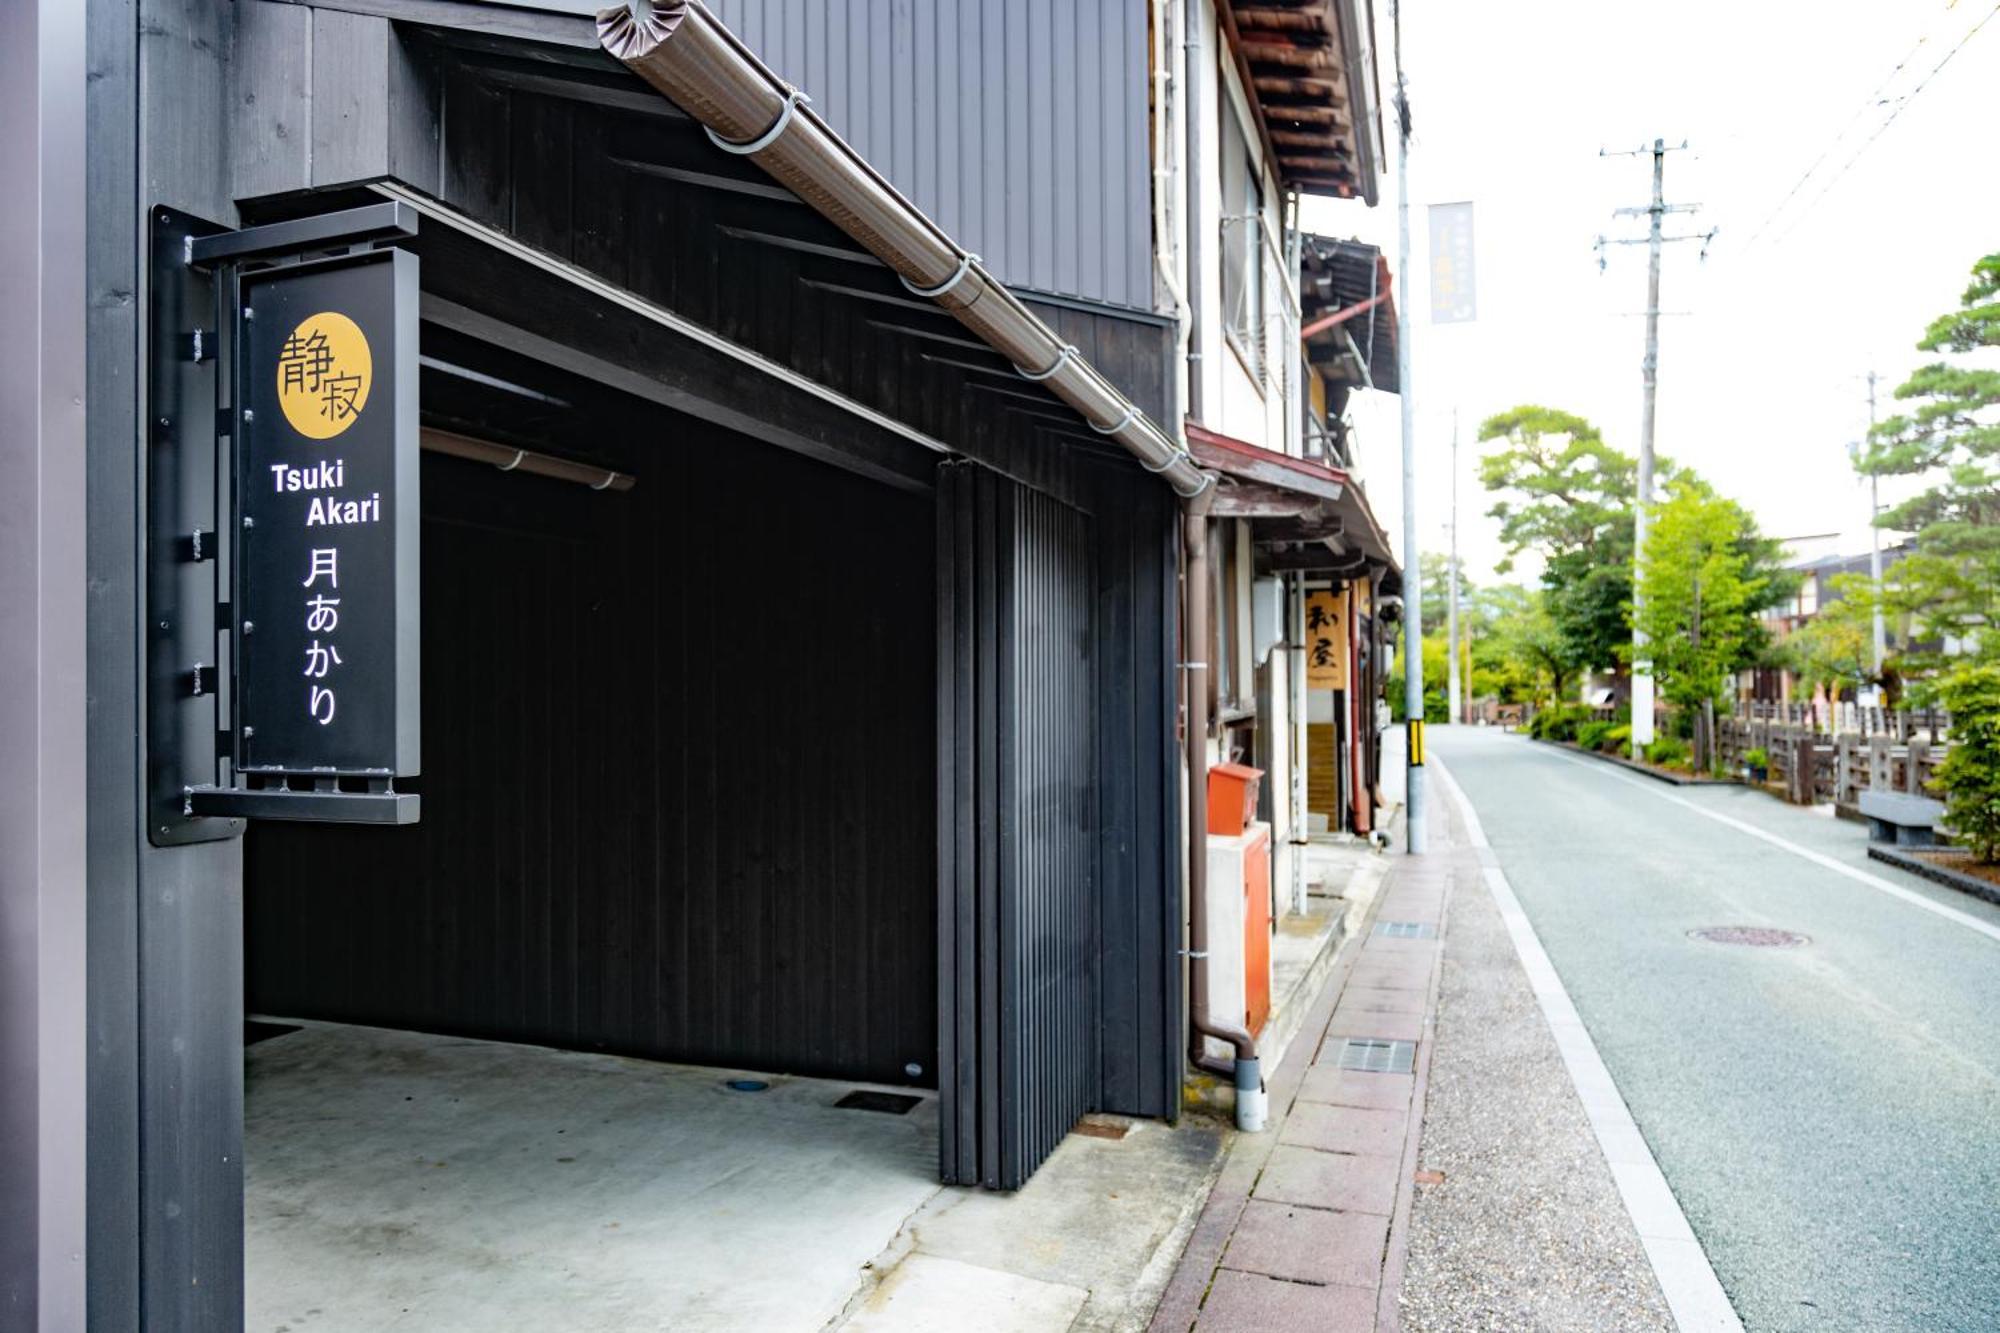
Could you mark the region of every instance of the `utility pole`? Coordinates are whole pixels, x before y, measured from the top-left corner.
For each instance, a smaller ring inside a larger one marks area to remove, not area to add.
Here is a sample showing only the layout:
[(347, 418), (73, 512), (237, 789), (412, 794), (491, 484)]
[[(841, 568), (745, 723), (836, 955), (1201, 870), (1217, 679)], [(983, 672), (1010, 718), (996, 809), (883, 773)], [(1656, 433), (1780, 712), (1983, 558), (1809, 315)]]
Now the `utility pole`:
[(1451, 459), (1451, 475), (1450, 550), (1448, 574), (1448, 643), (1450, 658), (1448, 673), (1448, 720), (1455, 725), (1463, 721), (1461, 694), (1462, 690), (1459, 651), (1459, 576), (1458, 533), (1458, 455), (1459, 441), (1457, 408), (1454, 408)]
[[(1876, 524), (1879, 513), (1879, 475), (1871, 470), (1869, 474), (1870, 498), (1870, 531), (1871, 539), (1870, 574), (1874, 595), (1872, 622), (1872, 659), (1878, 697), (1885, 665), (1886, 639), (1882, 600), (1884, 590), (1880, 543), (1880, 531)], [(1872, 443), (1872, 433), (1877, 423), (1876, 373), (1872, 369), (1867, 373), (1870, 435), (1869, 443)]]
[(1603, 248), (1610, 244), (1647, 244), (1649, 248), (1648, 293), (1646, 312), (1646, 344), (1642, 367), (1643, 396), (1635, 519), (1635, 547), (1633, 561), (1633, 643), (1631, 740), (1635, 757), (1653, 740), (1654, 702), (1652, 667), (1646, 636), (1642, 628), (1643, 596), (1641, 581), (1653, 488), (1662, 244), (1701, 239), (1705, 258), (1707, 242), (1715, 235), (1714, 228), (1704, 235), (1663, 236), (1663, 218), (1667, 213), (1697, 211), (1700, 204), (1666, 204), (1663, 195), (1664, 157), (1671, 149), (1657, 137), (1651, 147), (1615, 154), (1600, 149), (1600, 156), (1639, 156), (1650, 152), (1652, 159), (1652, 192), (1649, 206), (1616, 209), (1615, 216), (1648, 216), (1649, 226), (1646, 240), (1598, 238), (1600, 272), (1604, 266)]
[[(1416, 511), (1417, 480), (1415, 423), (1411, 349), (1413, 334), (1412, 303), (1406, 299), (1397, 303), (1399, 393), (1402, 437), (1403, 502), (1405, 709), (1407, 732), (1406, 771), (1406, 818), (1407, 852), (1422, 855), (1427, 849), (1424, 754), (1424, 704), (1422, 634), (1422, 587)], [(1399, 251), (1398, 269), (1407, 285), (1411, 269), (1408, 175), (1410, 151), (1410, 119), (1401, 49), (1399, 0), (1391, 0), (1395, 82), (1395, 108), (1399, 149), (1397, 167)]]

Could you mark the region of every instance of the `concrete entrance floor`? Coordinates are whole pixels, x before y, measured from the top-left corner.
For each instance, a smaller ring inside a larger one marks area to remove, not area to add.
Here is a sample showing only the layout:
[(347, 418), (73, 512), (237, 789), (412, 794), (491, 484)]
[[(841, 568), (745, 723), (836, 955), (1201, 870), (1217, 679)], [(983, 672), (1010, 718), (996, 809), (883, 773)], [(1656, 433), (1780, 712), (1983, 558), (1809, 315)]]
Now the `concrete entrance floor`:
[[(859, 1084), (717, 1070), (371, 1028), (308, 1023), (250, 1047), (246, 1058), (247, 1329), (299, 1333), (389, 1329), (713, 1330), (1096, 1329), (1143, 1327), (1213, 1179), (1225, 1135), (1218, 1128), (1094, 1118), (1016, 1195), (941, 1188), (936, 1181), (936, 1095), (902, 1115), (833, 1106)], [(768, 1081), (764, 1092), (729, 1091), (733, 1076)]]

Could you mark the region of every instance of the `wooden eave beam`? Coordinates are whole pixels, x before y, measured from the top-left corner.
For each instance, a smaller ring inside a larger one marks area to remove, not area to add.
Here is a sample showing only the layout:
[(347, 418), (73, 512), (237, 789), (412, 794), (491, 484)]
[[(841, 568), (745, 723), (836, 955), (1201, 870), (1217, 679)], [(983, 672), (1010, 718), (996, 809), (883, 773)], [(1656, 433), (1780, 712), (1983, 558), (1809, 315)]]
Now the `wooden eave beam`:
[(1237, 22), (1243, 29), (1278, 32), (1331, 35), (1333, 31), (1326, 11), (1315, 5), (1306, 5), (1290, 8), (1263, 6), (1234, 6)]
[(1347, 106), (1344, 91), (1339, 81), (1324, 78), (1292, 75), (1258, 74), (1250, 80), (1261, 101), (1264, 96), (1286, 96), (1312, 99), (1343, 108)]
[(1260, 572), (1276, 573), (1281, 572), (1324, 573), (1339, 575), (1349, 575), (1361, 572), (1367, 564), (1367, 558), (1359, 551), (1337, 554), (1323, 544), (1314, 544), (1298, 548), (1260, 551), (1256, 555), (1256, 564)]
[(1324, 125), (1333, 127), (1336, 131), (1345, 132), (1347, 123), (1333, 106), (1317, 103), (1293, 103), (1273, 97), (1264, 99), (1268, 115), (1275, 119), (1304, 124)]
[(1315, 510), (1320, 503), (1315, 497), (1275, 486), (1251, 484), (1219, 487), (1210, 511), (1211, 518), (1290, 519)]
[(1276, 520), (1261, 524), (1253, 528), (1252, 537), (1254, 542), (1261, 545), (1291, 544), (1313, 542), (1323, 543), (1326, 539), (1341, 537), (1345, 531), (1344, 521), (1338, 516), (1318, 509), (1292, 519)]
[(1252, 64), (1271, 64), (1291, 69), (1312, 70), (1331, 69), (1337, 67), (1336, 55), (1325, 48), (1274, 40), (1245, 39), (1240, 45), (1244, 55)]

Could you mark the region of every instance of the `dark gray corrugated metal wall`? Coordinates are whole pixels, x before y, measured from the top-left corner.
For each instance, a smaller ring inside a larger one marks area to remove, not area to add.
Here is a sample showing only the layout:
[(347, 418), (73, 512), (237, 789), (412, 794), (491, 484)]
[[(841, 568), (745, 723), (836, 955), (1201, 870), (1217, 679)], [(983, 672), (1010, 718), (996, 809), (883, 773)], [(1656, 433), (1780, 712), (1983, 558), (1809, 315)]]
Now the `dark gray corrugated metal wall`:
[(1094, 638), (1090, 536), (1084, 515), (1044, 494), (1016, 488), (1012, 501), (1013, 545), (1002, 553), (1000, 618), (1013, 637), (1000, 654), (1002, 785), (1000, 868), (1004, 894), (1000, 932), (1003, 1019), (1001, 1081), (1006, 1103), (1001, 1108), (1002, 1187), (1014, 1187), (1041, 1164), (1083, 1114), (1100, 1104), (1098, 958), (1102, 934), (1097, 889)]
[(910, 198), (1011, 286), (1151, 309), (1147, 13), (1136, 0), (709, 0), (711, 9), (781, 75), (804, 89), (830, 123)]
[(940, 1170), (945, 1180), (1016, 1189), (1060, 1142), (1081, 1115), (1103, 1105), (1103, 1000), (1098, 987), (1106, 930), (1099, 886), (1095, 561), (1091, 523), (1081, 512), (983, 469), (962, 465), (943, 468), (939, 495), (940, 611), (939, 806), (940, 1067), (945, 1099), (940, 1128)]

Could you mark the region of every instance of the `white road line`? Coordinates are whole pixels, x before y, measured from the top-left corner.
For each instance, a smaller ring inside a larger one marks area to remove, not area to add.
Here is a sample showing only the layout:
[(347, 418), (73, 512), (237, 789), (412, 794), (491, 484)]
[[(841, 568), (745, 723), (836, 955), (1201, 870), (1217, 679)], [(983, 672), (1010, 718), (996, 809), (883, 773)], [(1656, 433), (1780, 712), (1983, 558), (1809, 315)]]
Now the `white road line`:
[(1588, 760), (1551, 749), (1548, 756), (1570, 763), (1600, 771), (1600, 776), (1611, 778), (1775, 846), (1854, 881), (1911, 904), (2000, 942), (2000, 927), (1949, 906), (1937, 902), (1917, 892), (1766, 831), (1750, 823), (1719, 812), (1664, 790), (1657, 781), (1630, 776), (1599, 760)]
[(1586, 1029), (1493, 852), (1471, 803), (1447, 769), (1432, 755), (1431, 768), (1452, 795), (1482, 866), (1484, 881), (1505, 924), (1586, 1115), (1678, 1328), (1684, 1333), (1740, 1333), (1743, 1327)]

